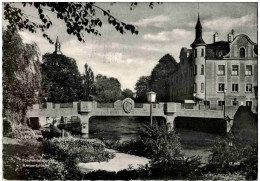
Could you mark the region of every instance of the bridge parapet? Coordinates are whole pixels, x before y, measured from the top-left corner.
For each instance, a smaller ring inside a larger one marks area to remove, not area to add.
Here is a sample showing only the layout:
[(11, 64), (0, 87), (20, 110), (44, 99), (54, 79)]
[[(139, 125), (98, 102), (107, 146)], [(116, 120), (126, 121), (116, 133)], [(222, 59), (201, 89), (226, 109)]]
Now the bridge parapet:
[(164, 111), (167, 113), (174, 113), (181, 109), (181, 103), (169, 102), (167, 103), (165, 103), (164, 106)]

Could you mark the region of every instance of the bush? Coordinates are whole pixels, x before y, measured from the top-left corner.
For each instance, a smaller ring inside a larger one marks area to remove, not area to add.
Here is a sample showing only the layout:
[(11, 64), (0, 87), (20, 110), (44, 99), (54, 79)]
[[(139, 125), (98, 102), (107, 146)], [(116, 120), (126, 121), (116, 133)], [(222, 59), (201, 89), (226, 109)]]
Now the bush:
[(47, 153), (51, 154), (49, 156), (55, 159), (64, 163), (65, 168), (68, 172), (69, 174), (67, 178), (65, 179), (82, 179), (84, 175), (80, 170), (78, 166), (79, 161), (80, 162), (98, 162), (107, 161), (115, 156), (114, 155), (114, 154), (107, 151), (105, 151), (105, 149), (104, 145), (98, 143), (90, 142), (86, 140), (69, 137), (61, 138), (54, 138), (50, 140), (47, 141), (46, 148), (46, 153)]
[(168, 131), (168, 127), (165, 124), (160, 127), (156, 124), (155, 123), (152, 127), (149, 125), (144, 125), (141, 129), (140, 135), (135, 139), (134, 139), (127, 141), (121, 143), (119, 140), (104, 140), (105, 145), (110, 148), (114, 149), (131, 154), (148, 157), (151, 158), (155, 157), (161, 154), (163, 154), (165, 148), (171, 148), (172, 150), (173, 151), (178, 153), (182, 152), (182, 148), (179, 140), (180, 140), (178, 136), (175, 132), (174, 130)]
[(209, 172), (221, 174), (232, 174), (238, 172), (246, 177), (246, 179), (256, 179), (257, 177), (257, 143), (251, 144), (240, 144), (237, 142), (233, 142), (234, 138), (231, 134), (223, 140), (218, 139), (215, 144), (211, 151), (212, 153), (209, 158), (209, 163), (206, 167), (206, 170)]
[(3, 118), (3, 136), (6, 137), (13, 138), (14, 136), (12, 129), (11, 122), (9, 121), (5, 118)]
[(15, 125), (13, 129), (14, 135), (14, 136), (16, 139), (25, 140), (35, 139), (35, 134), (33, 130), (27, 126), (21, 125)]
[(150, 165), (144, 170), (141, 171), (149, 174), (149, 179), (197, 179), (201, 175), (200, 171), (200, 167), (201, 163), (199, 157), (190, 157), (186, 158), (183, 153), (183, 149), (182, 149), (179, 136), (175, 133), (174, 129), (169, 131), (169, 127), (167, 125), (163, 125), (160, 127), (155, 124), (152, 127), (149, 125), (144, 126), (139, 137), (137, 139), (128, 141), (121, 143), (118, 141), (105, 141), (106, 146), (109, 146), (120, 151), (128, 153), (151, 158)]
[(86, 140), (70, 137), (60, 138), (62, 137), (58, 138), (54, 138), (50, 140), (47, 141), (47, 153), (49, 153), (58, 159), (63, 159), (63, 158), (67, 159), (70, 158), (74, 159), (78, 162), (98, 162), (107, 161), (112, 158), (113, 158), (114, 154), (107, 151), (105, 151), (105, 149), (104, 145), (98, 143), (90, 142)]
[(214, 174), (210, 173), (203, 175), (202, 179), (205, 180), (245, 180), (245, 177), (239, 173), (236, 172), (232, 174)]
[(63, 164), (63, 163), (57, 161), (53, 159), (47, 159), (40, 156), (20, 157), (16, 156), (12, 157), (7, 157), (3, 156), (4, 163), (3, 168), (4, 178), (7, 179), (12, 179), (19, 180), (23, 179), (30, 180), (28, 179), (39, 180), (50, 180), (65, 179), (68, 174)]

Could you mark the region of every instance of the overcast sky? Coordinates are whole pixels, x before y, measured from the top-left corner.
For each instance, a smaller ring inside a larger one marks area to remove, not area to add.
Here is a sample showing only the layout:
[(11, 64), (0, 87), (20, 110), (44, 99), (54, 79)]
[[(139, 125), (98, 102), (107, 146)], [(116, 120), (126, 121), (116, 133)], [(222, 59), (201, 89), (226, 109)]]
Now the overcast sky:
[[(118, 78), (122, 86), (122, 89), (127, 88), (134, 90), (135, 84), (139, 77), (145, 75), (150, 75), (153, 68), (158, 62), (160, 58), (169, 52), (179, 63), (179, 53), (181, 48), (185, 47), (189, 48), (195, 37), (195, 27), (197, 19), (198, 9), (198, 3), (164, 3), (160, 5), (155, 5), (153, 9), (149, 8), (147, 3), (139, 3), (134, 10), (130, 11), (130, 3), (117, 3), (113, 5), (109, 3), (98, 3), (96, 4), (105, 9), (109, 9), (114, 16), (126, 23), (131, 23), (138, 26), (139, 34), (134, 36), (129, 32), (123, 36), (110, 25), (104, 21), (100, 31), (103, 36), (97, 36), (86, 34), (85, 38), (86, 42), (84, 43), (79, 42), (75, 36), (67, 35), (64, 22), (52, 18), (53, 25), (49, 32), (50, 37), (55, 40), (58, 35), (60, 40), (62, 53), (70, 57), (74, 58), (77, 62), (80, 72), (84, 72), (84, 64), (87, 63), (92, 69), (95, 75), (102, 74), (111, 77)], [(200, 17), (203, 29), (203, 38), (206, 43), (212, 43), (214, 32), (218, 32), (220, 40), (226, 40), (229, 32), (234, 29), (236, 34), (247, 34), (253, 41), (257, 43), (257, 3), (200, 3)], [(26, 43), (33, 41), (37, 43), (42, 55), (48, 52), (54, 52), (54, 46), (50, 44), (39, 34), (33, 34), (25, 31), (21, 33), (22, 37)], [(32, 8), (26, 8), (25, 12), (32, 15), (36, 14)]]

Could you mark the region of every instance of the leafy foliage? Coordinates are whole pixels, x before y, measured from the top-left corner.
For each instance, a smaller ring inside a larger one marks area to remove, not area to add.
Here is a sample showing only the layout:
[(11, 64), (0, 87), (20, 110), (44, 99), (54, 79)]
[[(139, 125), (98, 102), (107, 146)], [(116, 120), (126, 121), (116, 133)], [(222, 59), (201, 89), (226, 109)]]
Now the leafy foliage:
[(12, 129), (12, 125), (10, 121), (5, 118), (3, 120), (3, 136), (6, 137), (13, 138), (14, 136)]
[[(191, 157), (185, 157), (183, 153), (179, 138), (173, 130), (169, 131), (169, 127), (163, 124), (160, 128), (156, 123), (152, 127), (148, 125), (144, 126), (140, 135), (136, 140), (132, 140), (121, 143), (117, 141), (113, 143), (114, 142), (105, 141), (106, 146), (109, 146), (120, 151), (141, 156), (145, 156), (151, 158), (150, 165), (138, 171), (147, 173), (149, 179), (195, 179), (200, 178), (201, 174), (199, 165), (201, 165), (200, 158), (195, 156)], [(136, 178), (146, 178), (140, 175)]]
[(226, 139), (222, 140), (218, 139), (215, 145), (212, 149), (211, 151), (212, 153), (209, 158), (209, 163), (207, 166), (207, 170), (213, 173), (224, 174), (228, 174), (238, 172), (246, 177), (246, 179), (251, 179), (255, 180), (257, 177), (257, 159), (258, 161), (257, 154), (257, 143), (251, 144), (252, 145), (246, 144), (241, 144), (234, 142), (234, 140), (232, 136), (228, 136)]
[(38, 48), (36, 44), (24, 44), (21, 38), (17, 32), (12, 33), (8, 30), (3, 32), (3, 57), (2, 59), (3, 63), (2, 67), (3, 73), (3, 112), (5, 117), (12, 122), (21, 123), (25, 123), (25, 116), (27, 107), (32, 105), (33, 103), (37, 102), (37, 92), (40, 90), (41, 74), (40, 60)]
[(85, 65), (85, 72), (82, 76), (83, 84), (83, 90), (82, 101), (89, 101), (90, 99), (90, 94), (93, 88), (94, 80), (94, 74), (91, 68), (86, 64)]
[(35, 138), (35, 134), (33, 130), (27, 126), (21, 125), (16, 125), (13, 130), (14, 137), (17, 139), (22, 140), (30, 140)]
[(127, 88), (123, 90), (122, 92), (122, 96), (123, 100), (125, 98), (133, 98), (134, 93), (133, 92), (133, 91)]
[(165, 102), (170, 100), (170, 78), (173, 73), (175, 70), (177, 64), (175, 60), (170, 54), (165, 54), (159, 61), (159, 62), (152, 71), (151, 76), (151, 89), (157, 93), (157, 100), (160, 101), (165, 101)]
[(56, 158), (64, 161), (64, 159), (72, 159), (76, 160), (77, 163), (82, 162), (97, 162), (106, 161), (109, 159), (113, 158), (114, 155), (104, 150), (106, 148), (102, 145), (97, 143), (90, 142), (86, 140), (81, 139), (77, 139), (72, 137), (63, 138), (59, 137), (60, 138), (54, 138), (50, 140), (47, 141), (47, 153), (49, 153), (55, 157), (53, 158)]
[(67, 137), (68, 138), (52, 138), (54, 139), (48, 141), (46, 147), (46, 153), (52, 154), (50, 156), (63, 163), (64, 163), (65, 167), (69, 174), (66, 178), (67, 179), (81, 179), (84, 175), (80, 170), (78, 166), (79, 161), (80, 162), (97, 162), (106, 161), (114, 157), (114, 154), (107, 151), (105, 151), (105, 147), (103, 145), (96, 143), (86, 141), (88, 140), (77, 139), (70, 137), (71, 138)]
[(16, 179), (23, 180), (21, 179), (30, 180), (51, 180), (64, 179), (68, 174), (67, 170), (65, 169), (64, 164), (53, 159), (47, 159), (41, 156), (32, 156), (28, 157), (20, 156), (15, 156), (13, 157), (3, 157), (4, 162), (3, 171), (4, 175), (2, 176), (6, 179), (13, 180), (18, 180)]
[[(4, 3), (4, 20), (7, 20), (9, 24), (8, 27), (13, 33), (16, 29), (22, 30), (26, 29), (35, 34), (37, 31), (41, 31), (44, 38), (46, 38), (49, 42), (53, 44), (53, 42), (49, 36), (46, 32), (51, 27), (53, 26), (52, 20), (49, 18), (48, 14), (52, 13), (56, 14), (57, 18), (61, 20), (66, 24), (67, 32), (68, 34), (72, 34), (77, 37), (78, 40), (84, 42), (84, 32), (96, 35), (101, 35), (99, 31), (103, 24), (101, 20), (97, 11), (100, 11), (105, 18), (107, 18), (107, 22), (113, 26), (116, 30), (122, 34), (125, 34), (127, 30), (133, 34), (138, 34), (138, 30), (134, 25), (125, 23), (113, 16), (110, 10), (106, 10), (97, 5), (93, 2), (84, 2), (86, 3), (78, 2), (24, 2), (22, 6), (29, 6), (35, 8), (38, 12), (38, 18), (42, 21), (40, 23), (31, 18), (22, 8), (16, 7), (15, 3), (7, 2), (9, 3)], [(138, 3), (130, 3), (130, 10), (132, 10), (136, 7)], [(155, 3), (149, 3), (149, 7), (152, 9)]]
[(83, 91), (81, 75), (78, 70), (78, 68), (75, 60), (71, 58), (64, 56), (66, 55), (51, 53), (53, 54), (47, 53), (43, 56), (42, 72), (43, 76), (43, 88), (47, 90), (48, 94), (48, 96), (47, 100), (51, 102), (60, 102), (58, 103), (68, 102), (79, 101), (82, 97), (82, 89)]
[(135, 86), (137, 101), (140, 102), (145, 102), (147, 101), (146, 94), (146, 93), (150, 91), (150, 85), (151, 77), (149, 76), (143, 76), (141, 77), (140, 77)]
[(115, 101), (120, 99), (121, 95), (121, 85), (118, 79), (111, 77), (107, 77), (100, 74), (99, 73), (96, 77), (96, 79), (94, 84), (93, 95), (95, 100), (99, 102), (115, 102)]
[(245, 180), (245, 177), (239, 173), (235, 172), (236, 173), (222, 174), (215, 174), (209, 173), (202, 176), (203, 180)]

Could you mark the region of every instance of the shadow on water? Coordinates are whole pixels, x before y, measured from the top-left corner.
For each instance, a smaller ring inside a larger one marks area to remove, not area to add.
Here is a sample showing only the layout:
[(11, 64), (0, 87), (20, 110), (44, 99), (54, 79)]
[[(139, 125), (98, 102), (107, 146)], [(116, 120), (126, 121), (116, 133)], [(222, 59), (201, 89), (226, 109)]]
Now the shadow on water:
[(117, 139), (122, 141), (124, 140), (128, 140), (134, 138), (139, 134), (141, 127), (145, 124), (149, 122), (149, 118), (145, 117), (94, 117), (90, 119), (90, 132), (89, 137), (91, 138), (106, 139)]

